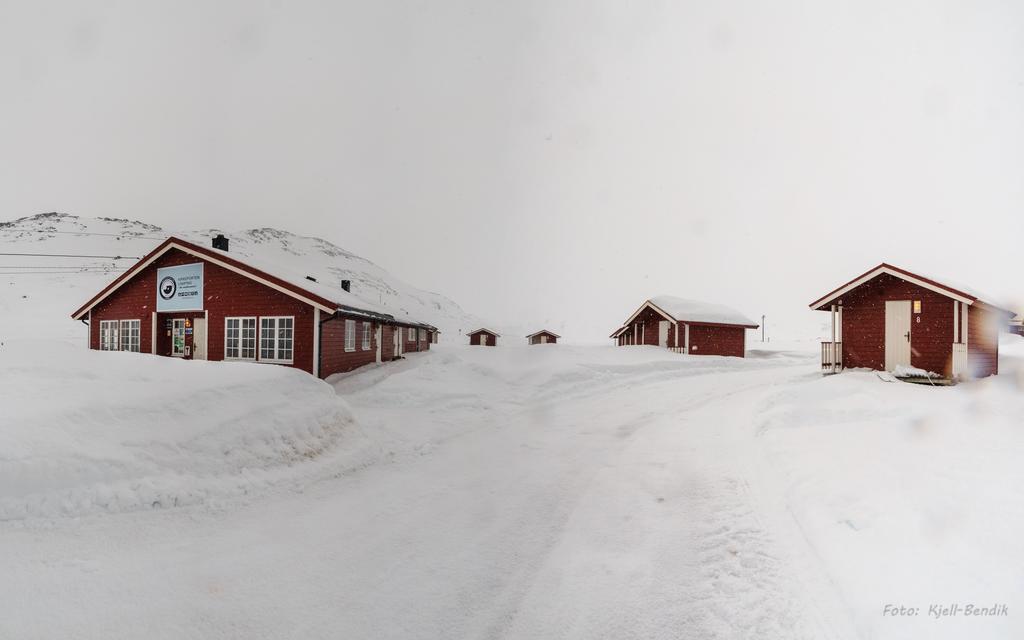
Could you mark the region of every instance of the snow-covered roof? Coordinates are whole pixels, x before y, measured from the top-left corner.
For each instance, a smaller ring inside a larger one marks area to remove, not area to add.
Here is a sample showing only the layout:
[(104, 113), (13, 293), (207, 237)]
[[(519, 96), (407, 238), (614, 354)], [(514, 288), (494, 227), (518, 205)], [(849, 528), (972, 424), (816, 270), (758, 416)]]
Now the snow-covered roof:
[[(382, 319), (432, 329), (432, 325), (417, 321), (404, 312), (392, 310), (384, 306), (367, 301), (342, 288), (339, 283), (335, 287), (327, 277), (322, 280), (315, 266), (305, 273), (296, 271), (295, 266), (287, 267), (257, 256), (235, 254), (216, 248), (200, 246), (173, 236), (166, 240), (72, 315), (76, 318), (81, 317), (89, 309), (130, 279), (143, 268), (171, 249), (178, 249), (194, 255), (201, 259), (211, 260), (304, 301), (327, 312), (341, 311), (347, 314)], [(289, 286), (283, 288), (277, 283), (262, 278), (266, 275)]]
[(502, 337), (498, 333), (492, 330), (485, 328), (480, 328), (467, 332), (467, 335), (472, 335), (477, 333), (484, 332), (488, 333), (497, 337)]
[(524, 336), (527, 338), (531, 338), (535, 336), (543, 334), (547, 334), (557, 338), (562, 337), (549, 330), (543, 329), (537, 332)]
[[(384, 315), (393, 315), (391, 311), (383, 306), (369, 302), (341, 288), (340, 284), (334, 285), (314, 267), (302, 274), (293, 267), (287, 267), (279, 263), (259, 257), (235, 254), (220, 249), (203, 247), (209, 251), (242, 262), (249, 266), (274, 276), (296, 287), (307, 291), (327, 300), (333, 301), (340, 310), (346, 308)], [(307, 276), (314, 277), (315, 281), (307, 278)]]
[(686, 322), (740, 326), (752, 328), (756, 328), (758, 324), (733, 308), (719, 304), (693, 300), (667, 295), (660, 295), (649, 299), (630, 319), (627, 324), (648, 305), (672, 320)]

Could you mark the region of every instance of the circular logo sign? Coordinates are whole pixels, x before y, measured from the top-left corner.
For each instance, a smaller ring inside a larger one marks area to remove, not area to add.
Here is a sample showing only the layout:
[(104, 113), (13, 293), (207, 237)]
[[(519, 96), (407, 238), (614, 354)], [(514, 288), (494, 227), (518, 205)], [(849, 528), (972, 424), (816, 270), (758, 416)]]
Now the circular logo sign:
[(161, 280), (158, 288), (159, 294), (164, 300), (170, 300), (175, 294), (177, 286), (174, 278), (168, 275)]

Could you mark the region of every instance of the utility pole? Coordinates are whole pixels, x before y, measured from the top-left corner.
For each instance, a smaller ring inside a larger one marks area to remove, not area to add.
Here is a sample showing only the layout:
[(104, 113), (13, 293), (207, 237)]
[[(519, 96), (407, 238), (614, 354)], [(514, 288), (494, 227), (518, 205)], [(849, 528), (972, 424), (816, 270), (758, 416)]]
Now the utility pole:
[(761, 326), (762, 330), (762, 343), (766, 342), (765, 341), (765, 317), (766, 317), (763, 313), (762, 318)]

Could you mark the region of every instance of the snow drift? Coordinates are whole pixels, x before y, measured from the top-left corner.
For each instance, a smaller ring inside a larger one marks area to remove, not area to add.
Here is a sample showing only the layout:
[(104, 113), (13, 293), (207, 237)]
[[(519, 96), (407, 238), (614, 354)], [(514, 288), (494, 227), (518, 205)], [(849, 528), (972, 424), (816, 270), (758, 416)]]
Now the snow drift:
[(331, 460), (334, 471), (362, 463), (369, 451), (347, 405), (330, 386), (298, 370), (285, 367), (236, 363), (186, 361), (143, 354), (91, 351), (66, 345), (17, 341), (0, 348), (0, 385), (7, 400), (0, 430), (0, 519), (84, 514), (95, 510), (120, 511), (185, 505), (252, 491), (258, 488), (319, 471), (316, 462), (327, 454), (346, 458)]

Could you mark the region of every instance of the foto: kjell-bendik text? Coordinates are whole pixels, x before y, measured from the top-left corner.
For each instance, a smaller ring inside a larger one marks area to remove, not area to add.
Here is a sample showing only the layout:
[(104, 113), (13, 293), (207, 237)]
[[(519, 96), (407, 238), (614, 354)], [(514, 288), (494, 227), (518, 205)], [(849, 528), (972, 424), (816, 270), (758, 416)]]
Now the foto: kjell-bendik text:
[(937, 619), (952, 617), (1003, 617), (1008, 616), (1008, 605), (997, 603), (987, 606), (980, 606), (973, 604), (948, 603), (950, 604), (930, 604), (926, 610), (920, 607), (909, 607), (901, 605), (886, 604), (883, 609), (883, 616), (904, 617), (917, 617), (923, 613), (928, 616)]

